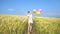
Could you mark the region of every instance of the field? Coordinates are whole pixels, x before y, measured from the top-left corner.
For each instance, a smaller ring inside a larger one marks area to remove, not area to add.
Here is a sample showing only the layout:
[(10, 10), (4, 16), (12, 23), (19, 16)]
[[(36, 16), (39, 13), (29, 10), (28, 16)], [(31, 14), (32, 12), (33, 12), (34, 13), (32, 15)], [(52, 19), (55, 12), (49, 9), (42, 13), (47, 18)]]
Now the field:
[(43, 17), (34, 17), (34, 21), (33, 28), (33, 33), (36, 34), (60, 34), (60, 18), (55, 18)]
[(27, 17), (24, 16), (21, 16), (9, 15), (0, 15), (0, 34), (27, 34), (27, 21), (23, 24), (22, 25), (23, 20)]
[[(2, 15), (0, 14), (0, 34), (27, 34), (27, 20), (23, 23), (23, 20), (27, 18), (26, 16), (19, 16), (19, 15)], [(33, 17), (33, 31), (32, 34), (60, 34), (60, 18), (52, 18), (52, 17), (51, 18), (50, 17), (37, 17), (37, 16)], [(22, 24), (23, 23), (23, 24)]]

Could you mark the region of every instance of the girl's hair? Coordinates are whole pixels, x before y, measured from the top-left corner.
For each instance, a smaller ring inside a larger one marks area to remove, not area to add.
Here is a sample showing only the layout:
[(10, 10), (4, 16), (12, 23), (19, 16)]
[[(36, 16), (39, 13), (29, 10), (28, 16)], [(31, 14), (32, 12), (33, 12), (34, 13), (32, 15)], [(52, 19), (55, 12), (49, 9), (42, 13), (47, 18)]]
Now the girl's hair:
[(30, 11), (27, 12), (30, 13)]

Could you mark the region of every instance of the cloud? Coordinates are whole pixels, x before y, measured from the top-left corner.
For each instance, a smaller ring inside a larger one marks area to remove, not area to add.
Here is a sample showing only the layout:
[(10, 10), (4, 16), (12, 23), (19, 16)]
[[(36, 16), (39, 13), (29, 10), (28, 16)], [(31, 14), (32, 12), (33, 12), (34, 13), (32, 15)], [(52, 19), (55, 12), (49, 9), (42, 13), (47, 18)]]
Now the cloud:
[(16, 11), (13, 9), (8, 9), (8, 11)]

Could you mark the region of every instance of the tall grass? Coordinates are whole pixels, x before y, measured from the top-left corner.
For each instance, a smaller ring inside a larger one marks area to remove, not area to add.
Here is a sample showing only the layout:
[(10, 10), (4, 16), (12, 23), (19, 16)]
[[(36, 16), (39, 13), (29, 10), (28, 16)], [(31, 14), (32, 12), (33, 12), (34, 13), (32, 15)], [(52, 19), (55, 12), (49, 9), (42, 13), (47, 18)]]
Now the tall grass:
[(0, 34), (27, 34), (27, 21), (23, 24), (22, 25), (23, 20), (27, 17), (21, 16), (14, 16), (4, 15), (0, 15)]
[[(27, 34), (28, 30), (27, 32), (28, 29), (26, 28), (28, 27), (27, 20), (23, 23), (25, 24), (22, 24), (23, 20), (26, 19), (26, 16), (21, 16), (9, 15), (0, 15), (0, 34)], [(55, 18), (43, 17), (33, 17), (33, 27), (32, 32), (33, 30), (32, 34), (60, 34), (60, 18)]]
[(60, 18), (44, 18), (34, 17), (33, 20), (34, 20), (33, 27), (33, 33), (36, 34), (60, 34)]

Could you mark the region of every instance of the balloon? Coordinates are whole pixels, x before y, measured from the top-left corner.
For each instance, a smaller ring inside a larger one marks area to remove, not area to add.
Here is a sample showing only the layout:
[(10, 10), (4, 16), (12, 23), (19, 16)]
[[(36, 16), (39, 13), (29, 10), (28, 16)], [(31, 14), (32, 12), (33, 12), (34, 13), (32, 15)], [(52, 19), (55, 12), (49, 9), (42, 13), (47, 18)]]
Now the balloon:
[(42, 9), (38, 9), (39, 12), (42, 12)]
[(40, 16), (40, 12), (36, 12), (37, 15)]
[(32, 13), (36, 13), (37, 10), (35, 9), (31, 10), (34, 12)]
[(41, 12), (36, 12), (37, 15), (41, 14), (39, 13)]
[(32, 12), (38, 15), (39, 17), (40, 15), (40, 14), (42, 11), (42, 9), (37, 9), (39, 10), (33, 9)]

